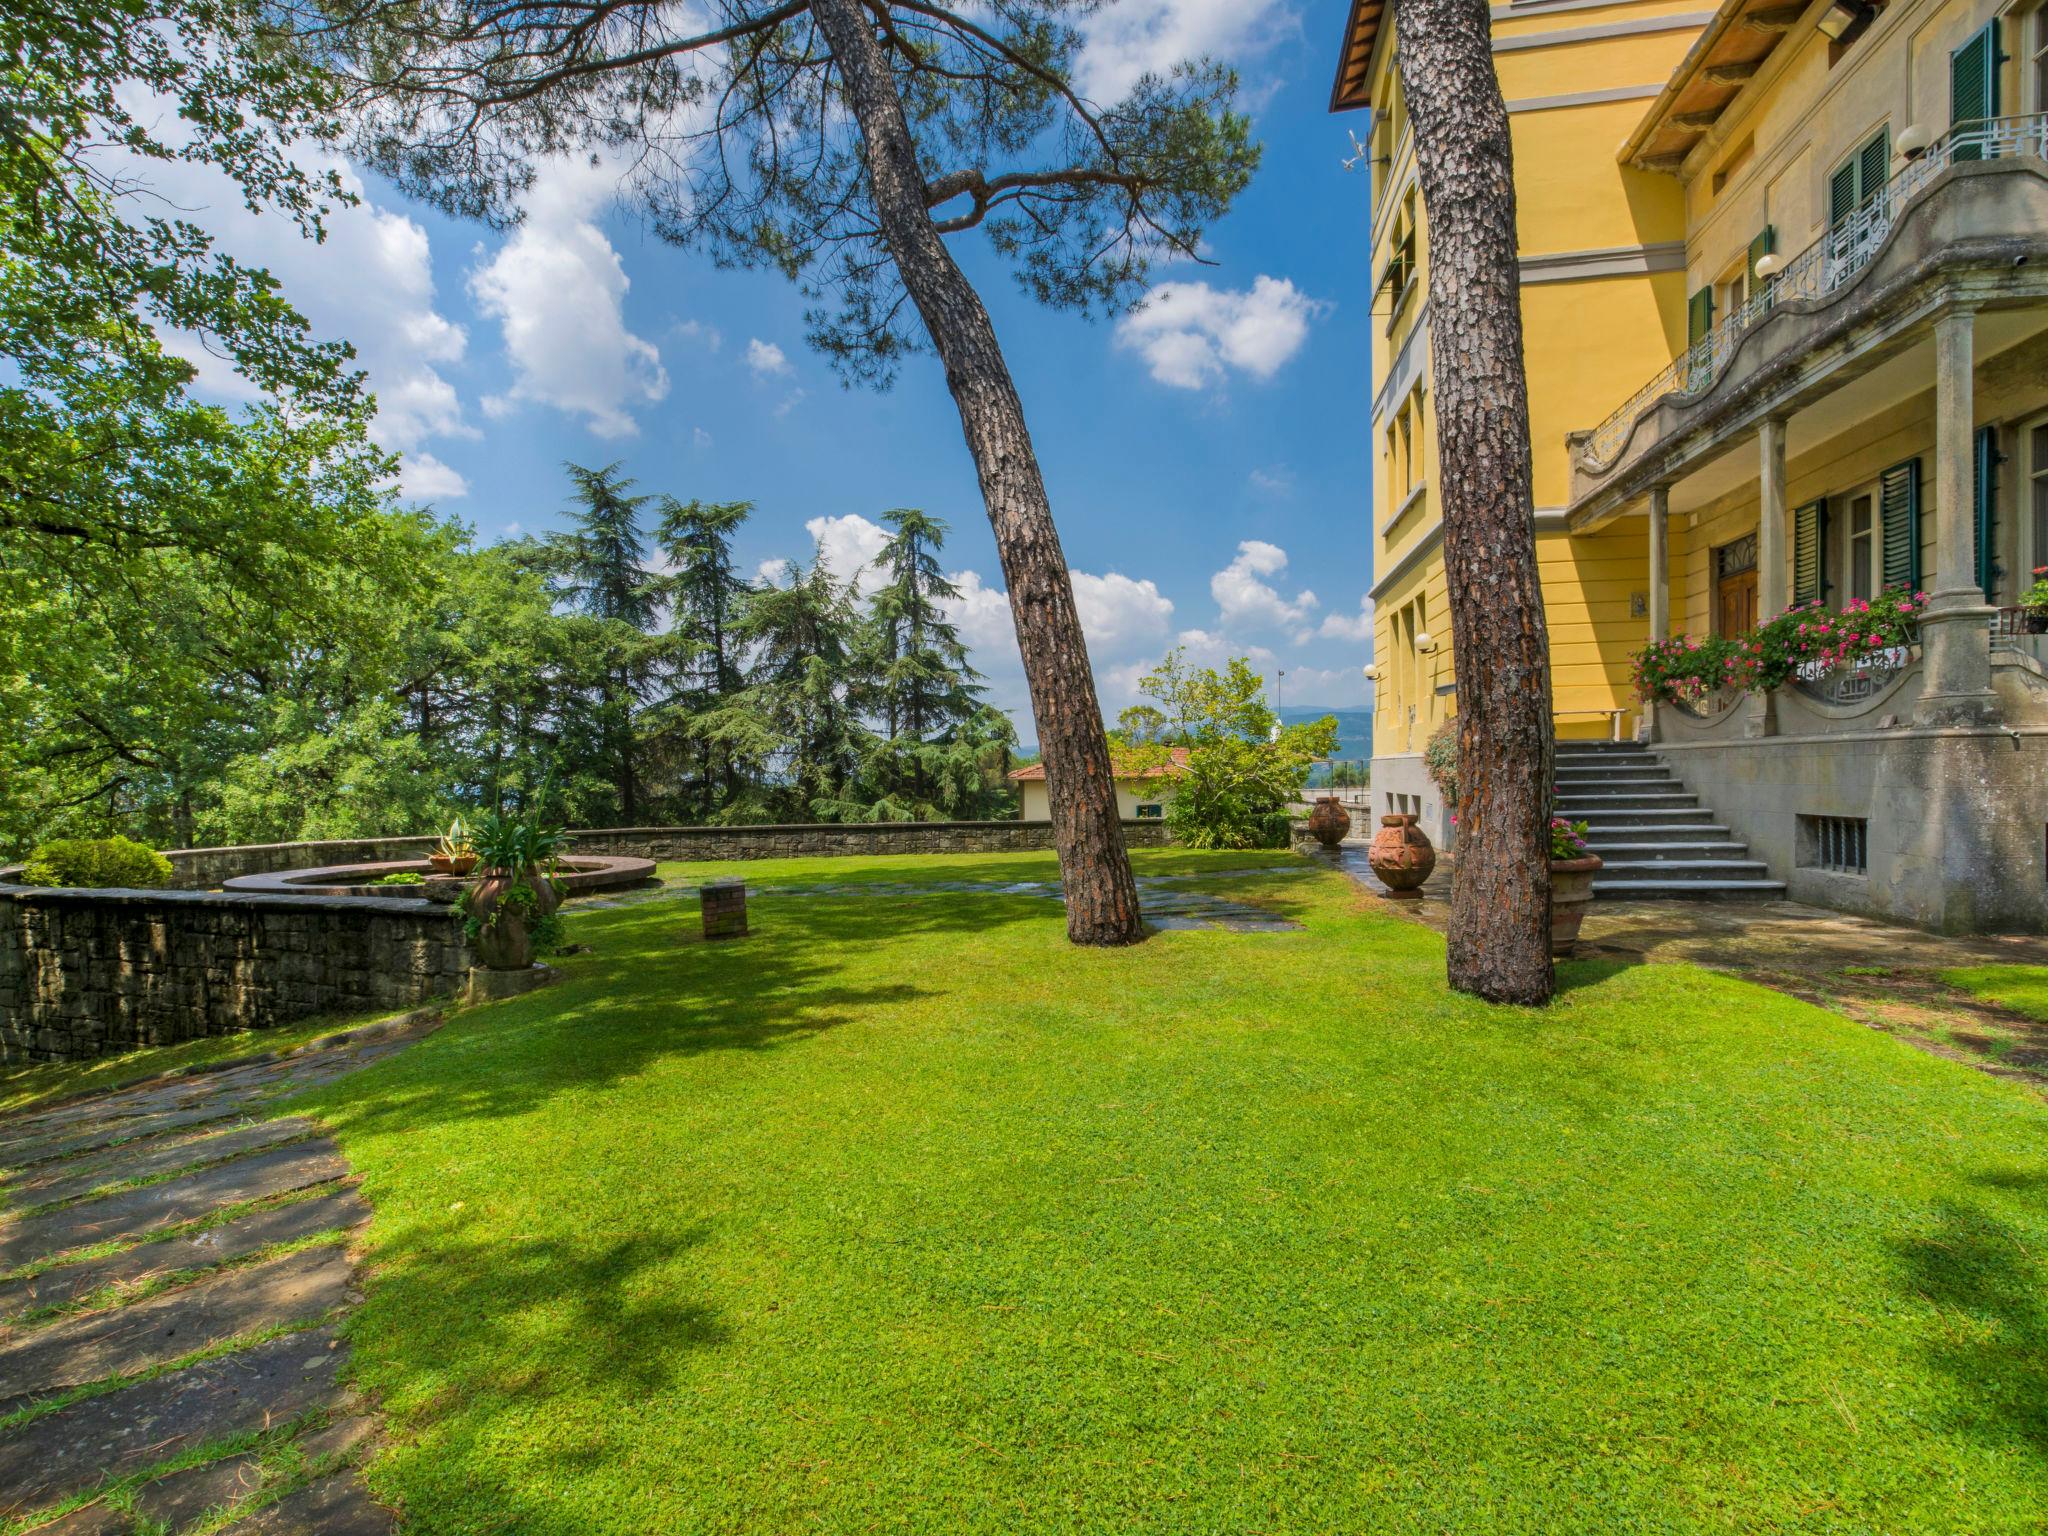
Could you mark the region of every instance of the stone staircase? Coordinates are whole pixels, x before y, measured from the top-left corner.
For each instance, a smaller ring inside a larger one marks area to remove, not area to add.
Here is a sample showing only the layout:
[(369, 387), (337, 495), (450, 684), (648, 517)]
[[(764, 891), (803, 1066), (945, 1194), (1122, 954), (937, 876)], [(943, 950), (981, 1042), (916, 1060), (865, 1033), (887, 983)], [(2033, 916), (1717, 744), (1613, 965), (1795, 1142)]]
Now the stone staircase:
[(1747, 845), (1734, 839), (1650, 748), (1632, 743), (1560, 743), (1556, 749), (1555, 814), (1587, 824), (1588, 841), (1606, 864), (1592, 885), (1597, 899), (1770, 899), (1784, 896), (1786, 883), (1771, 879), (1766, 864), (1748, 857)]

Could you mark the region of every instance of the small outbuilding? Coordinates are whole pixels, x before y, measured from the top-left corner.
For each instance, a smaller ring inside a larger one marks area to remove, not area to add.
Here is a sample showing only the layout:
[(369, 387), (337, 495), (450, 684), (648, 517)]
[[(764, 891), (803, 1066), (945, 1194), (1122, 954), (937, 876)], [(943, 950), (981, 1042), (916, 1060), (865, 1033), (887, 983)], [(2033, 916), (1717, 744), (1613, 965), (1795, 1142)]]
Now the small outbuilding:
[[(1186, 771), (1188, 748), (1169, 748), (1167, 761), (1142, 768), (1119, 761), (1115, 766), (1119, 813), (1124, 820), (1161, 820), (1175, 790), (1174, 782)], [(1008, 777), (1020, 792), (1020, 820), (1043, 822), (1051, 820), (1048, 790), (1044, 764), (1035, 764), (1012, 772)]]

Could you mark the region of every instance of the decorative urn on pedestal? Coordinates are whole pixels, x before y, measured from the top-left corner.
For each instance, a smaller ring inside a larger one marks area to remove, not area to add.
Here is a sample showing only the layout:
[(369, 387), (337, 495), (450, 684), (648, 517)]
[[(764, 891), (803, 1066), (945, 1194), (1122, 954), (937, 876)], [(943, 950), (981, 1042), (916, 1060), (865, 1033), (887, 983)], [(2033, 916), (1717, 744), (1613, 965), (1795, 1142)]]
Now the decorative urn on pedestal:
[(1573, 823), (1555, 816), (1551, 825), (1551, 946), (1554, 959), (1572, 955), (1588, 908), (1593, 898), (1592, 881), (1604, 863), (1585, 841), (1585, 822)]
[(1382, 816), (1380, 829), (1375, 835), (1368, 851), (1368, 863), (1373, 872), (1389, 889), (1390, 897), (1418, 900), (1421, 887), (1436, 866), (1436, 851), (1413, 814), (1390, 813)]
[(1351, 817), (1335, 797), (1325, 796), (1318, 799), (1308, 819), (1308, 830), (1324, 848), (1333, 850), (1339, 846), (1348, 834), (1352, 824)]

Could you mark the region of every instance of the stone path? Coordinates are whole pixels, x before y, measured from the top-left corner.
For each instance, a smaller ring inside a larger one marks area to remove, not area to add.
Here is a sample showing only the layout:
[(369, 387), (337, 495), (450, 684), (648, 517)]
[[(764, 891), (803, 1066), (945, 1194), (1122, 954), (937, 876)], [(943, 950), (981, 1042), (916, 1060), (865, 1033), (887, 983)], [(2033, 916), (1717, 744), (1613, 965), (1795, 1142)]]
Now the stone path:
[[(1139, 876), (1137, 882), (1141, 912), (1154, 929), (1214, 928), (1237, 932), (1295, 931), (1302, 925), (1267, 909), (1190, 889), (1194, 881), (1302, 874), (1300, 863), (1185, 875)], [(1057, 880), (1015, 882), (950, 880), (942, 881), (862, 882), (761, 886), (750, 891), (752, 900), (781, 896), (828, 897), (889, 897), (939, 895), (1021, 895), (1059, 900), (1064, 898)], [(578, 901), (576, 912), (695, 897), (695, 883), (679, 883), (653, 891)]]
[(259, 1118), (276, 1099), (360, 1069), (405, 1047), (439, 1023), (428, 1011), (329, 1038), (282, 1056), (247, 1057), (201, 1073), (155, 1078), (0, 1120), (0, 1533), (14, 1536), (176, 1536), (189, 1531), (247, 1536), (389, 1536), (395, 1519), (369, 1496), (353, 1469), (374, 1442), (376, 1422), (339, 1383), (346, 1352), (335, 1326), (356, 1298), (349, 1243), (369, 1214), (336, 1147), (304, 1118)]

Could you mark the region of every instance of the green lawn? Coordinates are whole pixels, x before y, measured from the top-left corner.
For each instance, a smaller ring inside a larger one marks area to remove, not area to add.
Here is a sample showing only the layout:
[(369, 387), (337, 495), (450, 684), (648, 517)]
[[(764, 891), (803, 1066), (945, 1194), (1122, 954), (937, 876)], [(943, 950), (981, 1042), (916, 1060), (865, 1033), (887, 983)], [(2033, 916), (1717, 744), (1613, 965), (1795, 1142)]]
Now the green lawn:
[(1943, 982), (1986, 1001), (2048, 1023), (2048, 967), (1992, 964), (1944, 971), (1941, 977)]
[[(353, 1326), (356, 1372), (391, 1414), (393, 1444), (370, 1475), (419, 1533), (1204, 1532), (2041, 1531), (2048, 1500), (2048, 1110), (2031, 1094), (1769, 991), (1685, 967), (1572, 966), (1551, 1010), (1494, 1010), (1446, 994), (1437, 936), (1374, 911), (1336, 874), (1218, 879), (1205, 887), (1286, 907), (1302, 933), (1171, 932), (1126, 952), (1071, 950), (1055, 903), (1026, 897), (775, 895), (778, 882), (1045, 876), (1049, 858), (756, 864), (752, 939), (707, 948), (687, 900), (574, 915), (561, 985), (456, 1019), (430, 1039), (309, 1099), (337, 1128), (375, 1204), (368, 1297)], [(1147, 869), (1209, 861), (1146, 854)]]

